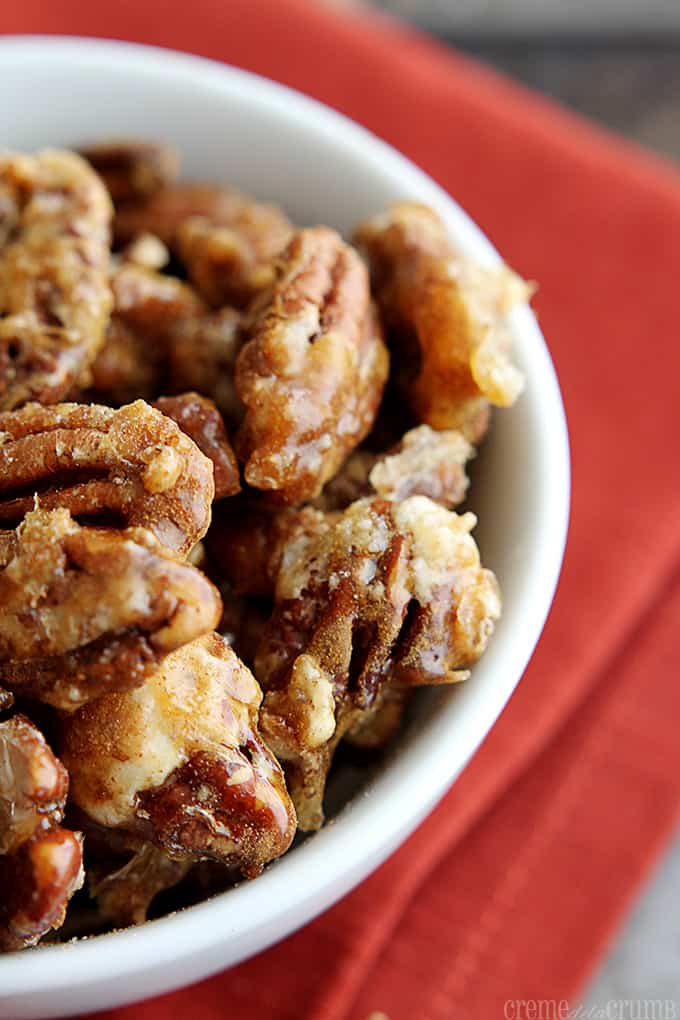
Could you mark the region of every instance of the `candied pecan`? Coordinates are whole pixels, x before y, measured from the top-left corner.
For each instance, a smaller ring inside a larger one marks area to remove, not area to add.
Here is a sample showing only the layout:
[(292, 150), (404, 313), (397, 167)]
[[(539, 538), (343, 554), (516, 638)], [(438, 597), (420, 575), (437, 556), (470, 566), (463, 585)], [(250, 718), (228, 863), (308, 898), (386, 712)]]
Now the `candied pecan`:
[(102, 183), (84, 160), (72, 153), (46, 150), (35, 157), (13, 154), (0, 155), (0, 409), (12, 409), (34, 399), (47, 403), (59, 400), (83, 374), (102, 345), (112, 303), (108, 279), (111, 203)]
[(231, 424), (237, 425), (243, 415), (243, 408), (235, 389), (234, 374), (236, 359), (244, 339), (242, 315), (234, 309), (227, 307), (212, 314), (183, 319), (175, 323), (168, 352), (170, 385), (174, 391), (194, 390), (210, 397)]
[(4, 712), (13, 706), (14, 702), (14, 697), (12, 693), (0, 687), (0, 712)]
[(78, 152), (93, 168), (103, 180), (114, 202), (132, 199), (144, 199), (175, 179), (179, 172), (179, 154), (172, 146), (134, 139), (106, 139), (79, 147)]
[(178, 425), (196, 444), (201, 451), (212, 461), (214, 472), (215, 499), (231, 496), (240, 491), (240, 479), (237, 461), (228, 438), (222, 417), (212, 401), (193, 391), (173, 396), (164, 396), (156, 400), (153, 405), (165, 415), (175, 421)]
[(165, 653), (212, 629), (219, 618), (221, 606), (217, 591), (199, 571), (163, 548), (147, 529), (131, 528), (121, 531), (79, 527), (66, 509), (30, 511), (15, 532), (0, 533), (0, 681), (10, 689), (70, 711), (103, 692), (141, 684)]
[(247, 877), (258, 873), (265, 863), (288, 849), (296, 824), (279, 765), (257, 732), (257, 713), (262, 693), (253, 677), (221, 636), (212, 633), (168, 655), (143, 687), (126, 693), (108, 695), (91, 703), (63, 721), (63, 759), (70, 773), (72, 801), (98, 823), (135, 833), (177, 859), (211, 858), (240, 868)]
[(388, 370), (387, 354), (370, 301), (366, 269), (357, 254), (331, 229), (318, 227), (297, 232), (277, 266), (277, 280), (251, 328), (250, 337), (238, 355), (235, 378), (237, 391), (247, 410), (237, 437), (237, 452), (245, 464), (245, 479), (251, 486), (272, 493), (280, 503), (297, 503), (318, 495), (322, 487), (369, 430), (375, 418)]
[(177, 278), (159, 273), (146, 266), (127, 261), (117, 267), (110, 278), (114, 300), (114, 311), (107, 330), (106, 341), (91, 369), (91, 384), (87, 397), (115, 404), (123, 403), (138, 397), (148, 398), (159, 389), (167, 374), (169, 354), (176, 333), (193, 335), (200, 330), (198, 325), (206, 316), (205, 305), (191, 287)]
[(174, 422), (140, 400), (116, 410), (98, 405), (61, 404), (45, 408), (35, 403), (13, 412), (0, 413), (0, 524), (16, 524), (33, 505), (38, 492), (42, 508), (67, 507), (76, 518), (115, 520), (148, 528), (166, 547), (185, 554), (204, 535), (209, 523), (214, 489), (212, 464)]
[(105, 343), (91, 367), (88, 388), (84, 391), (79, 389), (70, 395), (74, 400), (116, 405), (130, 402), (138, 398), (150, 400), (157, 388), (163, 365), (163, 351), (149, 343), (149, 339), (128, 326), (122, 318), (114, 315), (107, 326)]
[(0, 950), (11, 951), (34, 945), (48, 932), (63, 924), (70, 897), (83, 885), (82, 836), (59, 826), (44, 832), (40, 832), (10, 856), (0, 858)]
[(114, 227), (118, 243), (127, 243), (141, 233), (153, 233), (172, 249), (186, 265), (190, 277), (209, 302), (218, 307), (226, 303), (246, 304), (271, 278), (268, 263), (286, 246), (292, 231), (291, 224), (279, 206), (259, 202), (231, 187), (191, 182), (180, 182), (166, 186), (144, 201), (126, 203), (117, 208)]
[(158, 272), (139, 264), (128, 262), (120, 265), (112, 275), (111, 283), (114, 299), (114, 312), (129, 325), (151, 338), (157, 337), (166, 342), (176, 321), (186, 319), (192, 319), (205, 313), (206, 305), (189, 285), (175, 277)]
[[(96, 899), (99, 910), (104, 919), (119, 927), (140, 924), (146, 921), (149, 908), (156, 895), (182, 881), (194, 863), (190, 860), (175, 860), (152, 844), (142, 842), (127, 862), (111, 870), (103, 871), (102, 867), (88, 870), (90, 895)], [(96, 877), (92, 880), (93, 869)]]
[(407, 202), (393, 205), (389, 211), (361, 223), (355, 234), (355, 240), (367, 253), (374, 285), (389, 340), (394, 349), (398, 382), (417, 419), (436, 428), (460, 428), (471, 442), (477, 442), (488, 428), (489, 403), (505, 406), (513, 403), (523, 388), (523, 376), (510, 360), (511, 337), (504, 318), (512, 306), (530, 297), (530, 288), (506, 266), (484, 268), (456, 251), (439, 216), (426, 206)]
[(354, 503), (339, 517), (306, 510), (304, 526), (286, 542), (278, 570), (274, 611), (255, 659), (255, 671), (266, 692), (260, 717), (263, 734), (278, 757), (284, 761), (301, 828), (317, 828), (321, 823), (324, 782), (337, 742), (374, 706), (384, 685), (405, 686), (448, 683), (466, 678), (465, 670), (481, 656), (500, 611), (498, 588), (493, 574), (481, 567), (477, 547), (469, 533), (475, 522), (473, 514), (457, 515), (419, 495), (397, 503), (368, 498)]
[(474, 455), (474, 449), (458, 430), (435, 431), (425, 424), (405, 433), (396, 447), (380, 455), (362, 449), (353, 453), (341, 470), (327, 485), (315, 505), (324, 510), (343, 509), (358, 498), (371, 495), (398, 501), (413, 495), (423, 495), (451, 509), (464, 500), (469, 483), (465, 470), (465, 462)]
[(15, 715), (0, 724), (0, 857), (11, 854), (38, 832), (51, 828), (62, 819), (68, 790), (68, 779), (65, 769), (51, 751), (42, 734), (32, 722), (22, 715)]
[(187, 269), (189, 277), (206, 301), (216, 309), (228, 304), (243, 308), (254, 297), (272, 284), (275, 274), (273, 259), (280, 254), (290, 239), (292, 232), (292, 226), (277, 208), (246, 201), (242, 211), (232, 224), (221, 225), (203, 216), (192, 216), (181, 224), (177, 233), (176, 244), (178, 254)]
[(39, 730), (25, 717), (17, 715), (0, 724), (0, 950), (12, 950), (35, 944), (44, 934), (62, 924), (70, 895), (82, 884), (82, 840), (79, 835), (58, 827), (63, 815), (68, 788), (68, 778), (65, 770), (48, 746)]

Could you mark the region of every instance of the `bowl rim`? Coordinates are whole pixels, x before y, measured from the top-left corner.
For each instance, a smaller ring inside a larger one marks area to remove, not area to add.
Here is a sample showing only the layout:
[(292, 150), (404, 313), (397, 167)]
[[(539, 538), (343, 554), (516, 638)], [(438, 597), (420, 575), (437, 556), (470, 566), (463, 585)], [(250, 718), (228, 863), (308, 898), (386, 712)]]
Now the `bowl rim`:
[[(554, 368), (533, 313), (526, 307), (512, 313), (512, 331), (529, 337), (535, 362), (532, 377), (540, 384), (546, 435), (552, 461), (550, 490), (542, 535), (543, 554), (531, 565), (534, 599), (527, 607), (522, 638), (508, 641), (505, 672), (483, 704), (468, 702), (466, 731), (458, 735), (455, 754), (446, 737), (457, 709), (449, 703), (428, 726), (427, 741), (420, 740), (418, 753), (395, 758), (387, 771), (369, 784), (369, 795), (357, 797), (326, 827), (267, 870), (254, 882), (246, 883), (179, 912), (137, 927), (64, 944), (40, 947), (41, 990), (64, 991), (131, 976), (145, 969), (147, 961), (170, 963), (205, 950), (228, 937), (261, 950), (302, 925), (314, 915), (321, 896), (328, 907), (371, 872), (416, 825), (452, 783), (491, 728), (521, 678), (547, 617), (561, 568), (568, 525), (570, 485), (568, 436), (561, 396)], [(21, 35), (0, 38), (0, 59), (113, 62), (135, 73), (169, 75), (222, 92), (228, 100), (244, 88), (252, 99), (284, 118), (303, 118), (314, 131), (365, 151), (365, 158), (380, 163), (404, 180), (405, 186), (438, 208), (465, 248), (491, 264), (501, 257), (459, 205), (415, 164), (365, 128), (314, 99), (260, 75), (208, 59), (158, 47), (90, 37)], [(31, 951), (0, 956), (0, 1000), (35, 990), (35, 958)], [(224, 961), (196, 971), (196, 980), (223, 967)], [(361, 867), (355, 861), (357, 826), (361, 827)], [(248, 947), (232, 957), (229, 966), (252, 953)], [(182, 978), (163, 986), (168, 991), (186, 981)], [(403, 805), (419, 805), (406, 819)], [(331, 875), (335, 888), (331, 899), (326, 894)], [(442, 768), (444, 756), (455, 761)]]

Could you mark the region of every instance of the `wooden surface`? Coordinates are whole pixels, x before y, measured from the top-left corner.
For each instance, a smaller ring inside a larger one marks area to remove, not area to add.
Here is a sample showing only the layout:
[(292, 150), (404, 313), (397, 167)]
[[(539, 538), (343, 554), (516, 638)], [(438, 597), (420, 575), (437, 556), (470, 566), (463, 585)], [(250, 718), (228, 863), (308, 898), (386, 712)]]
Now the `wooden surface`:
[(464, 37), (455, 40), (448, 36), (456, 45), (528, 85), (556, 98), (609, 127), (676, 160), (680, 160), (680, 40), (646, 39), (570, 39), (498, 40)]

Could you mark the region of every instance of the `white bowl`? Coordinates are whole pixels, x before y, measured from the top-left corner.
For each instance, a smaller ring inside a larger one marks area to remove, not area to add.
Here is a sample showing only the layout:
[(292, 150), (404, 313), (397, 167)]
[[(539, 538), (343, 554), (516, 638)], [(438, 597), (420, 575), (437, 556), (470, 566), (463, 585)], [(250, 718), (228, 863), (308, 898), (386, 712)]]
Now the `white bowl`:
[[(497, 413), (493, 431), (476, 466), (472, 504), (481, 517), (477, 535), (486, 563), (497, 572), (504, 594), (504, 615), (487, 652), (466, 684), (421, 698), (403, 740), (385, 765), (327, 827), (267, 870), (260, 878), (177, 914), (122, 933), (0, 957), (0, 1017), (21, 1018), (57, 1016), (118, 1005), (177, 988), (244, 959), (300, 927), (360, 882), (404, 840), (451, 784), (490, 729), (519, 680), (542, 629), (558, 576), (567, 528), (569, 489), (568, 443), (561, 398), (550, 357), (533, 315), (523, 307), (511, 317), (517, 358), (527, 377), (527, 390), (514, 409)], [(460, 248), (488, 264), (499, 258), (491, 245), (455, 202), (409, 161), (360, 127), (319, 104), (259, 77), (186, 55), (107, 41), (19, 37), (0, 40), (0, 92), (12, 101), (0, 104), (0, 145), (30, 150), (50, 145), (67, 145), (105, 135), (151, 136), (174, 142), (183, 154), (185, 175), (230, 181), (259, 196), (278, 199), (298, 222), (325, 222), (347, 233), (360, 218), (384, 208), (391, 200), (414, 197), (438, 209)]]

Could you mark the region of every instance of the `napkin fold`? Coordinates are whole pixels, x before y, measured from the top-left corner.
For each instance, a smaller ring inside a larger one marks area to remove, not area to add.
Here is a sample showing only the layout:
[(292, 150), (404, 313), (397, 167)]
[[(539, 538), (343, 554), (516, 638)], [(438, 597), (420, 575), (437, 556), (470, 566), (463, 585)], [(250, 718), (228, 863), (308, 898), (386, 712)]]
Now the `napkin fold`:
[(569, 417), (573, 460), (573, 505), (565, 565), (551, 617), (531, 664), (504, 714), (448, 796), (409, 841), (374, 875), (331, 910), (283, 943), (213, 979), (141, 1006), (107, 1012), (111, 1020), (240, 1017), (259, 1020), (364, 1020), (375, 1010), (394, 1020), (496, 1020), (517, 999), (577, 1000), (584, 983), (680, 815), (680, 762), (677, 634), (680, 629), (680, 336), (677, 289), (680, 272), (680, 175), (673, 167), (380, 15), (341, 16), (300, 0), (206, 0), (158, 5), (128, 0), (107, 6), (68, 0), (52, 5), (26, 0), (0, 11), (0, 31), (102, 35), (183, 49), (246, 67), (300, 89), (345, 112), (405, 152), (453, 194), (494, 240), (511, 266), (541, 285), (534, 304), (557, 367)]

